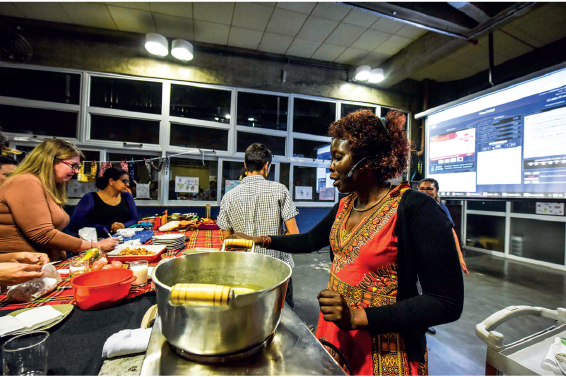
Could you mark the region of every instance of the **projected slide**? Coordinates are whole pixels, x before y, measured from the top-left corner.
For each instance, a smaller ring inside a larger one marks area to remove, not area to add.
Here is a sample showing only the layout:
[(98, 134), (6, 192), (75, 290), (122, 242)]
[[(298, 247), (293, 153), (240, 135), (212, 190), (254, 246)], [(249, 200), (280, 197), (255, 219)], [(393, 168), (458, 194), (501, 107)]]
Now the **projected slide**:
[(477, 98), (430, 115), (427, 120), (427, 176), (439, 181), (442, 196), (454, 197), (549, 198), (566, 198), (566, 68)]

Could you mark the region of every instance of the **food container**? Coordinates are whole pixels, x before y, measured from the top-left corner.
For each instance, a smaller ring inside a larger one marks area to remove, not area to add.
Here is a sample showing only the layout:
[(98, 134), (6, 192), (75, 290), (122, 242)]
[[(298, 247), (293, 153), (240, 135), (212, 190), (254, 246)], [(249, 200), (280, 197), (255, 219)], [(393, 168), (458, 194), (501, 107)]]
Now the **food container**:
[(162, 245), (141, 245), (137, 246), (129, 246), (136, 248), (144, 248), (155, 253), (154, 255), (129, 255), (123, 256), (119, 255), (120, 251), (128, 246), (122, 246), (117, 248), (111, 252), (106, 254), (108, 262), (117, 261), (124, 263), (132, 262), (141, 260), (145, 260), (149, 263), (156, 263), (161, 260), (161, 256), (166, 250), (166, 246)]
[[(275, 258), (255, 253), (214, 252), (187, 255), (163, 262), (156, 267), (153, 273), (153, 281), (156, 286), (158, 310), (163, 326), (162, 331), (164, 336), (171, 345), (190, 353), (200, 355), (226, 355), (247, 349), (261, 344), (274, 332), (279, 322), (284, 303), (287, 286), (292, 271), (288, 264)], [(259, 289), (248, 293), (238, 293), (238, 286)], [(202, 289), (195, 289), (195, 286), (203, 285)]]
[(71, 283), (77, 305), (83, 310), (96, 310), (106, 308), (114, 305), (128, 294), (132, 282), (136, 279), (133, 275), (133, 271), (126, 269), (109, 269), (105, 270), (94, 271), (77, 276), (71, 279)]

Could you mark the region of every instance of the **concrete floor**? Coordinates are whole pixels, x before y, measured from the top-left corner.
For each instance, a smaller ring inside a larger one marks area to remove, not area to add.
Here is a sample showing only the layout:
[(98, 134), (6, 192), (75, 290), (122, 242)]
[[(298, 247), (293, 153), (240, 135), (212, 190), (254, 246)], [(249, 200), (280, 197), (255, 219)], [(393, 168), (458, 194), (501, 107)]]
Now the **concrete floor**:
[[(470, 272), (470, 276), (465, 276), (465, 305), (461, 318), (456, 322), (436, 327), (437, 335), (427, 335), (430, 375), (484, 375), (485, 369), (486, 346), (475, 334), (475, 326), (495, 312), (511, 305), (521, 305), (538, 306), (554, 309), (558, 307), (566, 307), (566, 273), (557, 270), (509, 260), (481, 253), (465, 250), (465, 258)], [(329, 253), (293, 255), (296, 264), (293, 274), (295, 312), (308, 325), (316, 326), (318, 319), (318, 302), (315, 296), (327, 286), (330, 268)], [(553, 325), (553, 321), (538, 317), (529, 316), (512, 320), (497, 328), (505, 337), (507, 344)]]

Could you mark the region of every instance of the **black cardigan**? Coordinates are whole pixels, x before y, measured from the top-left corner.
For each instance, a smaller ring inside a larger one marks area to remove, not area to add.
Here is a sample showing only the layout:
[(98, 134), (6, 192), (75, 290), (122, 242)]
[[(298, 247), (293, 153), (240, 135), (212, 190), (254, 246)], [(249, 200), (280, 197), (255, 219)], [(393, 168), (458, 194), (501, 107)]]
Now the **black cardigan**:
[[(394, 332), (400, 332), (405, 342), (407, 355), (410, 361), (424, 362), (424, 355), (426, 348), (425, 332), (428, 327), (455, 321), (460, 317), (463, 307), (464, 295), (463, 280), (451, 223), (438, 204), (429, 196), (414, 190), (407, 190), (403, 195), (397, 213), (398, 218), (396, 232), (398, 239), (398, 285), (397, 302), (392, 305), (365, 309), (368, 320), (368, 332), (373, 335)], [(286, 236), (272, 236), (270, 248), (290, 253), (305, 253), (314, 251), (329, 245), (329, 235), (336, 216), (339, 204), (336, 204), (330, 212), (314, 227), (308, 233)], [(416, 284), (419, 279), (424, 294), (419, 295)]]

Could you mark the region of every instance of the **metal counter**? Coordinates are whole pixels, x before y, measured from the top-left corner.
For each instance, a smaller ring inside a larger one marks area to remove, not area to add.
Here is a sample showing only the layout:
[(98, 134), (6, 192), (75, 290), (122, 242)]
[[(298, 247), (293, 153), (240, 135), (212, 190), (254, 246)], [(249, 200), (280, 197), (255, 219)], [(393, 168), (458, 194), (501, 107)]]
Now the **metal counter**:
[(176, 355), (171, 349), (161, 332), (161, 318), (157, 318), (154, 325), (145, 359), (142, 366), (141, 375), (346, 375), (306, 326), (286, 304), (274, 337), (268, 346), (258, 353), (249, 357), (233, 362), (210, 364), (199, 363), (186, 360)]

